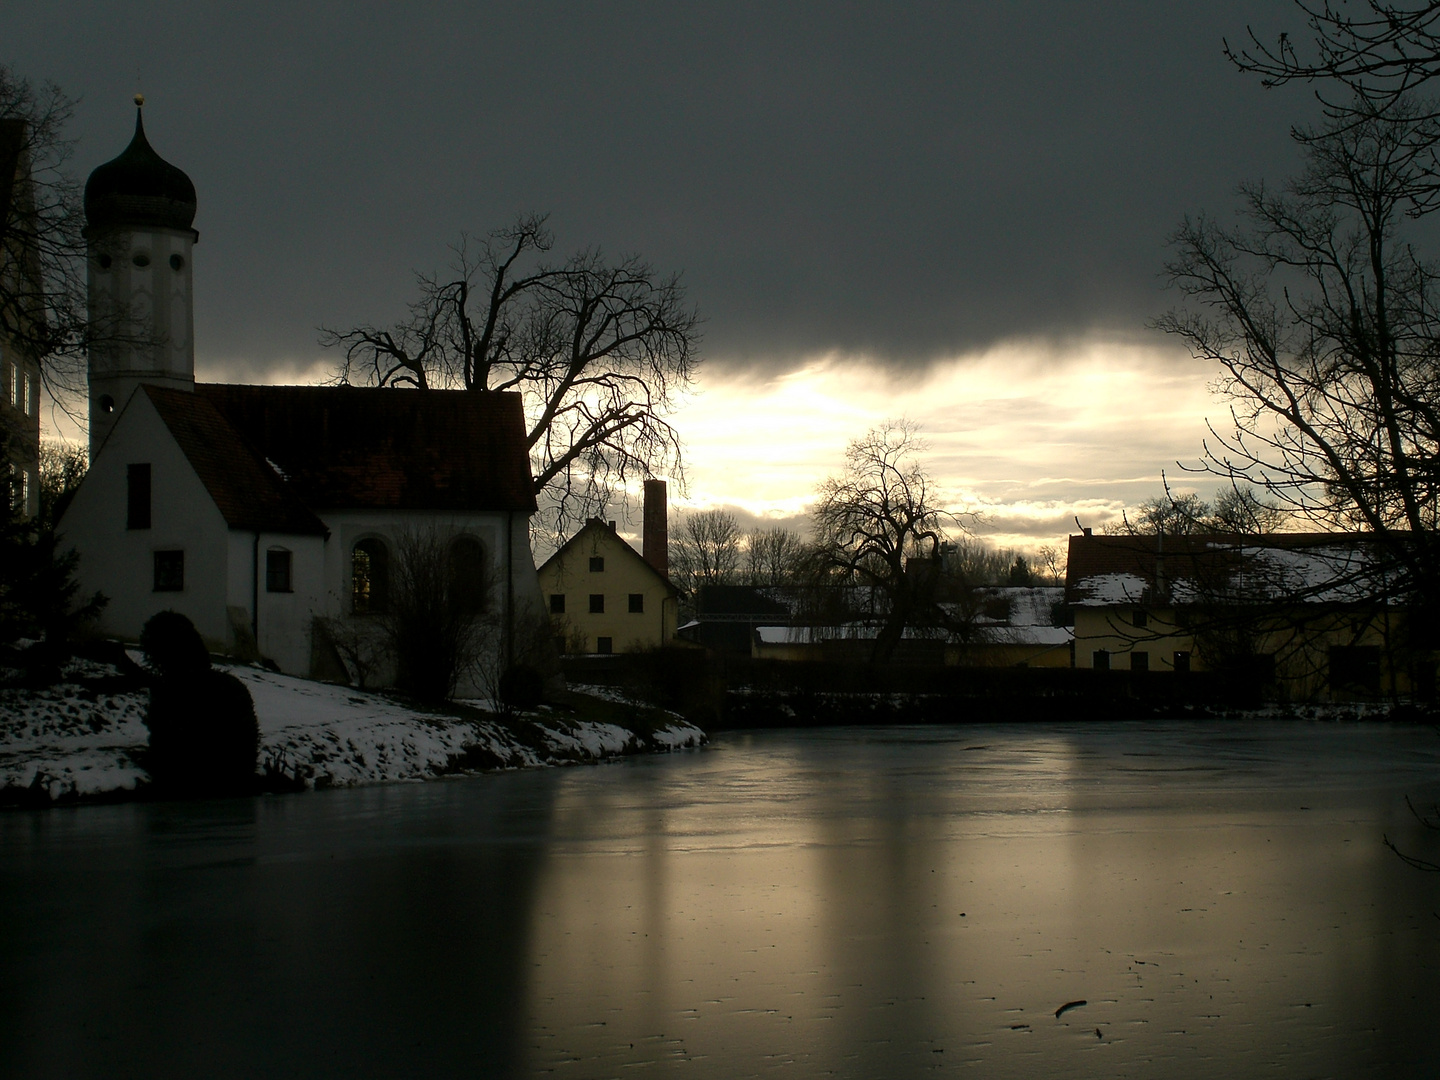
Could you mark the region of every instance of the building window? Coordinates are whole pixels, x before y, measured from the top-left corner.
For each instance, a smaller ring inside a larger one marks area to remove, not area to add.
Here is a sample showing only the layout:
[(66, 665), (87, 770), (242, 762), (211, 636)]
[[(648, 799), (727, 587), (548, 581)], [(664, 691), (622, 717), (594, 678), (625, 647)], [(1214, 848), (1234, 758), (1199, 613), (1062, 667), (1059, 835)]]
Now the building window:
[(489, 587), (484, 549), (478, 540), (468, 536), (461, 536), (451, 543), (448, 555), (450, 600), (457, 610), (475, 614), (485, 611), (488, 605)]
[(1130, 670), (1133, 672), (1148, 672), (1149, 668), (1149, 653), (1146, 651), (1132, 651), (1130, 661)]
[(1329, 682), (1332, 689), (1348, 691), (1368, 695), (1378, 694), (1381, 686), (1381, 649), (1377, 646), (1331, 646), (1328, 652)]
[(597, 653), (604, 654), (609, 654), (613, 653), (613, 639), (610, 637), (597, 637)]
[(266, 591), (273, 593), (288, 593), (292, 591), (292, 552), (284, 549), (270, 549), (266, 556)]
[(23, 412), (28, 416), (32, 416), (38, 413), (38, 394), (30, 376), (27, 372), (24, 377), (24, 399), (22, 405)]
[(603, 594), (589, 594), (589, 612), (592, 614), (599, 614), (604, 613), (605, 607)]
[(1134, 609), (1132, 616), (1132, 622), (1134, 627), (1142, 629), (1148, 627), (1148, 613), (1143, 609)]
[(1094, 670), (1110, 670), (1110, 654), (1108, 650), (1094, 650), (1092, 661), (1092, 666)]
[(566, 609), (565, 604), (565, 594), (551, 594), (549, 600), (551, 614), (564, 614)]
[(388, 548), (379, 538), (366, 538), (357, 542), (352, 550), (352, 612), (357, 615), (373, 614), (385, 611), (388, 598)]
[(631, 613), (644, 613), (644, 594), (632, 593), (628, 595), (628, 611)]
[(1188, 651), (1175, 651), (1173, 658), (1173, 667), (1175, 672), (1180, 673), (1188, 673), (1191, 669), (1191, 653)]
[(589, 560), (589, 570), (592, 572), (604, 572), (604, 556), (591, 556)]
[(153, 591), (158, 592), (175, 592), (184, 590), (184, 550), (168, 550), (153, 552)]
[(127, 511), (126, 528), (132, 530), (150, 529), (151, 525), (151, 465), (147, 463), (127, 464)]

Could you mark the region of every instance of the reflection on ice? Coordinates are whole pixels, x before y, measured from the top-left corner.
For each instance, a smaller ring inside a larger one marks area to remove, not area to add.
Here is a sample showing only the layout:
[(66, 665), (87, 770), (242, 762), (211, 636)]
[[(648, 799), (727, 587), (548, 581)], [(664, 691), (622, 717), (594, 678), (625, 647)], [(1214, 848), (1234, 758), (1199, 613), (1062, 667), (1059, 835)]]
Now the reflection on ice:
[(1429, 729), (1353, 725), (1170, 723), (771, 732), (721, 736), (708, 751), (582, 768), (201, 805), (125, 805), (0, 816), (0, 1075), (530, 1075), (615, 1076), (644, 1065), (721, 1078), (771, 1074), (903, 1077), (972, 1068), (985, 1077), (1427, 1076), (1434, 1072), (1440, 882), (1406, 867), (1380, 844), (1382, 832), (1434, 859), (1403, 798), (1440, 799), (1440, 742)]

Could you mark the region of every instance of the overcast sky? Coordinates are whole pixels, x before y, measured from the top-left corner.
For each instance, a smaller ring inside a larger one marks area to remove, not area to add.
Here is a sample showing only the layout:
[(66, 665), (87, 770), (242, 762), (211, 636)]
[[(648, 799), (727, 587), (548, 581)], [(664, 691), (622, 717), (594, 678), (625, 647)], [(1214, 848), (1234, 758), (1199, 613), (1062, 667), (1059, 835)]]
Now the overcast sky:
[[(1224, 413), (1205, 396), (1206, 373), (1144, 327), (1172, 301), (1161, 287), (1166, 238), (1186, 211), (1229, 209), (1238, 181), (1294, 172), (1288, 125), (1314, 116), (1306, 87), (1267, 91), (1224, 61), (1221, 39), (1303, 29), (1286, 0), (1193, 3), (703, 4), (252, 4), (47, 3), (0, 8), (0, 63), (77, 95), (74, 166), (81, 175), (124, 149), (133, 124), (132, 93), (143, 90), (151, 145), (195, 180), (199, 201), (195, 263), (197, 356), (202, 377), (276, 381), (314, 378), (333, 359), (316, 344), (316, 327), (396, 319), (411, 295), (413, 271), (440, 269), (460, 231), (483, 233), (529, 210), (549, 210), (561, 250), (594, 244), (681, 272), (705, 319), (703, 395), (679, 420), (692, 445), (691, 498), (782, 518), (797, 511), (847, 440), (876, 419), (904, 412), (921, 420), (936, 450), (935, 470), (959, 498), (989, 507), (992, 532), (1015, 543), (1063, 535), (1072, 510), (1086, 509), (1096, 521), (1159, 487), (1159, 470), (1198, 450), (1204, 415)], [(760, 465), (777, 465), (785, 490), (761, 498)], [(739, 415), (771, 417), (764, 431), (734, 423)]]

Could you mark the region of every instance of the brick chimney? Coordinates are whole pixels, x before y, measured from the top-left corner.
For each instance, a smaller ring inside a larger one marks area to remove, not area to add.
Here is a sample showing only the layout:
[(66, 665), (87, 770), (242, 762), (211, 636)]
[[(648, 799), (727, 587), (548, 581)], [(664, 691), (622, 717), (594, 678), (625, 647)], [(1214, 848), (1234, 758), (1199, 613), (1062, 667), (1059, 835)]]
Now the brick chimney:
[(646, 479), (643, 486), (644, 494), (642, 537), (642, 557), (660, 574), (668, 577), (668, 510), (666, 481), (657, 479)]

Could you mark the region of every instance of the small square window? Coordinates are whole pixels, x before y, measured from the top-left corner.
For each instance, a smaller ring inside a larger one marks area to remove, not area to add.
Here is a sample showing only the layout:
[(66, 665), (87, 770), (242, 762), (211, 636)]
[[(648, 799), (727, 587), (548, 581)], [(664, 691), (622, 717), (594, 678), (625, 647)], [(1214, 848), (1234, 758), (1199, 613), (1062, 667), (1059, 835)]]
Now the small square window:
[(566, 610), (565, 598), (565, 594), (551, 594), (549, 600), (550, 612), (553, 614), (564, 614)]
[(287, 593), (292, 591), (292, 552), (282, 549), (267, 551), (266, 560), (266, 592), (277, 593)]
[(589, 612), (593, 614), (605, 613), (604, 594), (589, 594)]
[(158, 592), (184, 591), (184, 550), (169, 550), (153, 552), (153, 591)]
[(1130, 668), (1132, 672), (1145, 672), (1149, 670), (1149, 654), (1145, 651), (1133, 651), (1131, 655)]
[(605, 567), (604, 565), (605, 561), (603, 556), (592, 556), (589, 560), (589, 570), (592, 572), (603, 572)]
[(1095, 650), (1093, 654), (1092, 666), (1094, 670), (1110, 670), (1110, 654), (1108, 650)]
[(628, 611), (631, 613), (644, 613), (644, 595), (633, 593), (628, 595)]
[(604, 654), (609, 654), (613, 653), (613, 639), (610, 637), (597, 637), (597, 653)]

